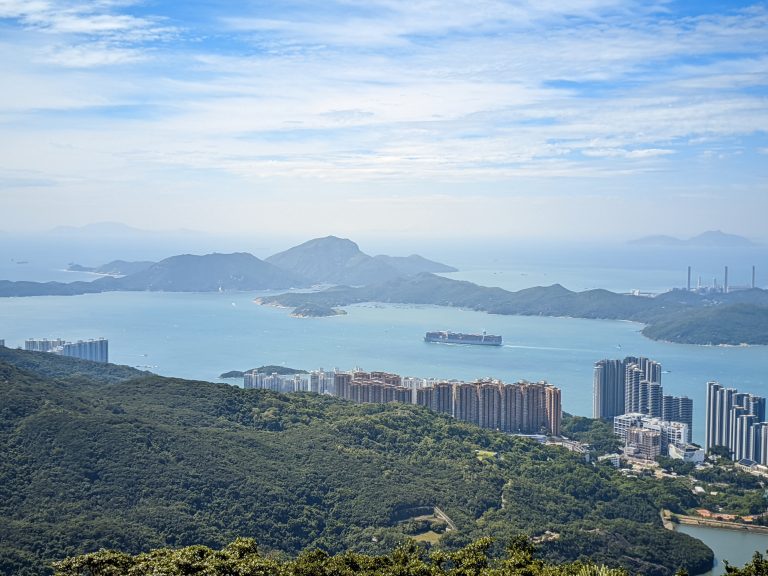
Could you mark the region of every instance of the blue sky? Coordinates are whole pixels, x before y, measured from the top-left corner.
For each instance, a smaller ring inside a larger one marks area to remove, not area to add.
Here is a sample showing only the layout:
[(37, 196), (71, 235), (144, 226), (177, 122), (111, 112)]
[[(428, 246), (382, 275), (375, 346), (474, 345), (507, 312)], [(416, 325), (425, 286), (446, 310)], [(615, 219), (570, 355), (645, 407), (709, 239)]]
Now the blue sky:
[(31, 230), (109, 220), (147, 229), (185, 228), (232, 233), (365, 236), (388, 235), (438, 237), (445, 233), (481, 238), (619, 239), (659, 233), (687, 236), (717, 228), (768, 241), (768, 3), (631, 1), (610, 0), (470, 1), (186, 2), (114, 0), (0, 0), (0, 210), (2, 230)]

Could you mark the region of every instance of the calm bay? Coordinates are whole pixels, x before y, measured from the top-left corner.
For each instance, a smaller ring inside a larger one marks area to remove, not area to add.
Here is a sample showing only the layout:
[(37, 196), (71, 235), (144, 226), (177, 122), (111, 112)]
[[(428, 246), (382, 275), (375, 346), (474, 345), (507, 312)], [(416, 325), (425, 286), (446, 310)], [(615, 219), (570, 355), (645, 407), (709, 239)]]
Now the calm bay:
[(756, 551), (765, 554), (768, 549), (768, 534), (752, 532), (744, 530), (733, 530), (700, 526), (680, 525), (675, 530), (689, 535), (700, 540), (712, 549), (715, 555), (715, 563), (712, 570), (701, 576), (719, 576), (725, 573), (724, 559), (733, 566), (740, 567), (749, 562)]

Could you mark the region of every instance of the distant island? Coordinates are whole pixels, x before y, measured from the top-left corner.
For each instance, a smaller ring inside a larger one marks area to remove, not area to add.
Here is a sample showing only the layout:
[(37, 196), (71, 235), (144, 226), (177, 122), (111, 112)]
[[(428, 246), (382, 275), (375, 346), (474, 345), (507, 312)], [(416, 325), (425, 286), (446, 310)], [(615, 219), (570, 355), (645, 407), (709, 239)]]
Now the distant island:
[(301, 318), (310, 318), (327, 317), (341, 315), (347, 315), (346, 311), (314, 303), (306, 303), (295, 308), (291, 314), (292, 317)]
[(83, 272), (87, 272), (104, 275), (119, 277), (125, 276), (143, 271), (155, 264), (155, 262), (147, 261), (138, 261), (132, 262), (121, 260), (115, 260), (103, 265), (93, 267), (85, 266), (75, 263), (70, 263), (67, 269), (68, 271)]
[(76, 295), (117, 291), (157, 291), (200, 292), (262, 290), (280, 290), (292, 288), (306, 288), (319, 284), (344, 284), (359, 286), (402, 278), (425, 272), (451, 272), (455, 268), (415, 255), (399, 257), (381, 255), (373, 257), (360, 251), (358, 245), (350, 240), (331, 236), (315, 239), (262, 260), (248, 253), (192, 255), (186, 254), (169, 257), (159, 262), (129, 262), (118, 260), (94, 268), (72, 263), (69, 270), (95, 272), (106, 276), (90, 282), (40, 282), (0, 280), (0, 297), (13, 297), (55, 295)]
[[(105, 276), (91, 282), (37, 282), (0, 280), (0, 297), (51, 295), (71, 295), (118, 291), (223, 292), (233, 290), (284, 290), (330, 284), (330, 288), (316, 292), (293, 292), (259, 298), (256, 303), (293, 308), (293, 316), (304, 318), (333, 316), (345, 313), (339, 307), (365, 302), (439, 305), (506, 315), (564, 316), (581, 318), (630, 320), (646, 324), (642, 334), (657, 340), (708, 345), (768, 344), (764, 319), (768, 304), (768, 292), (760, 289), (739, 290), (701, 294), (684, 290), (675, 290), (653, 297), (615, 293), (602, 289), (573, 292), (558, 284), (546, 287), (535, 287), (513, 292), (438, 276), (433, 272), (447, 272), (455, 269), (416, 255), (406, 257), (368, 256), (351, 240), (330, 236), (312, 240), (262, 260), (248, 253), (173, 256), (156, 263), (114, 261), (97, 269), (125, 273), (131, 265), (137, 269), (121, 277)], [(708, 232), (697, 237), (696, 244), (737, 242), (723, 232)], [(750, 312), (727, 308), (734, 303), (753, 306)]]
[(631, 245), (663, 247), (690, 247), (713, 248), (727, 248), (750, 247), (756, 246), (756, 244), (747, 238), (738, 235), (725, 233), (719, 230), (714, 231), (707, 231), (688, 239), (681, 239), (676, 237), (664, 235), (656, 235), (648, 236), (633, 240), (627, 243)]

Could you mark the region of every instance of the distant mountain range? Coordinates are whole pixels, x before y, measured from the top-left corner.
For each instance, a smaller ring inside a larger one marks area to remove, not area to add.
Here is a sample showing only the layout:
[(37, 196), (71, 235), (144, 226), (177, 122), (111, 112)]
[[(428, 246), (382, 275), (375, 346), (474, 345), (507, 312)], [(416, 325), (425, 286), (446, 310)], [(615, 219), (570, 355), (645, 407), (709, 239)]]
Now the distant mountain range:
[(235, 290), (265, 290), (309, 287), (321, 283), (363, 285), (388, 281), (424, 272), (449, 272), (457, 269), (414, 255), (406, 257), (376, 256), (372, 257), (360, 251), (358, 245), (350, 240), (330, 236), (313, 240), (262, 260), (248, 253), (193, 255), (186, 254), (171, 257), (158, 262), (129, 262), (118, 260), (96, 267), (87, 267), (72, 263), (68, 269), (75, 271), (88, 271), (111, 275), (89, 282), (37, 282), (0, 280), (0, 296), (71, 295), (112, 291), (163, 291), (196, 292)]
[(688, 239), (682, 239), (665, 235), (654, 235), (644, 237), (630, 241), (629, 244), (643, 246), (672, 247), (731, 248), (756, 246), (756, 244), (747, 238), (738, 235), (725, 233), (718, 230), (716, 231), (707, 231)]

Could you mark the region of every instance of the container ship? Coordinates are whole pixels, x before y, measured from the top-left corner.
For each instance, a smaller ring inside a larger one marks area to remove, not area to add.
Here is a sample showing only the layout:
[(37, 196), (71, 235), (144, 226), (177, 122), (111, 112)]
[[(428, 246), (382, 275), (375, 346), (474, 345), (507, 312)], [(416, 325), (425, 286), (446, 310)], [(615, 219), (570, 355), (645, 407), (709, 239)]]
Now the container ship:
[(484, 332), (481, 334), (473, 334), (457, 333), (446, 331), (437, 331), (435, 332), (427, 332), (424, 338), (425, 342), (456, 344), (468, 344), (477, 345), (498, 346), (502, 346), (502, 337), (498, 335), (489, 335)]

